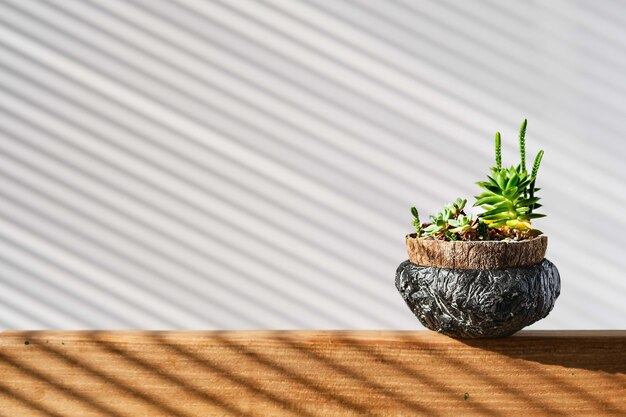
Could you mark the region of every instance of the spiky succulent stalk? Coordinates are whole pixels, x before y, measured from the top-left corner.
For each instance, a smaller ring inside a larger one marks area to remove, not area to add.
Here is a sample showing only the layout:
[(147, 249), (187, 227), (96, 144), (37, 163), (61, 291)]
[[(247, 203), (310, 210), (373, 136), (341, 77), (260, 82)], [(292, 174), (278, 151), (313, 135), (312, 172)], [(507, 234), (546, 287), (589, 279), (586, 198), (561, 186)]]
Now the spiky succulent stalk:
[(526, 158), (525, 137), (527, 125), (527, 118), (526, 120), (525, 118), (520, 127), (519, 137), (520, 155), (520, 166), (522, 171), (526, 173)]
[[(544, 152), (543, 150), (540, 150), (536, 156), (534, 161), (531, 175), (532, 181), (529, 187), (529, 197), (532, 198), (534, 197), (535, 183), (538, 172)], [(530, 208), (529, 213), (533, 213), (533, 209), (537, 208), (538, 204), (534, 203)]]
[(496, 165), (498, 169), (500, 169), (502, 160), (501, 153), (501, 137), (500, 132), (496, 132), (495, 137), (495, 149)]
[(417, 237), (420, 237), (422, 230), (421, 224), (418, 211), (415, 207), (411, 207), (410, 211), (414, 217), (413, 224), (414, 225), (416, 229)]
[(540, 150), (537, 155), (534, 161), (533, 166), (531, 177), (531, 178), (536, 179), (537, 174), (538, 172), (544, 152), (543, 150)]

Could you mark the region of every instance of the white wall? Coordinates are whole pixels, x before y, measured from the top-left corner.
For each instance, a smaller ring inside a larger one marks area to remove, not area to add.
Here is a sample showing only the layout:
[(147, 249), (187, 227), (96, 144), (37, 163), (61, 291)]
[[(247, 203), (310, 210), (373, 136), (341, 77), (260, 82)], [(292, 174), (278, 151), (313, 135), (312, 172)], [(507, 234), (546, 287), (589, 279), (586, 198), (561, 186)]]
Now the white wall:
[(535, 222), (550, 238), (548, 256), (561, 270), (562, 294), (552, 314), (533, 328), (624, 328), (626, 324), (626, 214), (624, 119), (626, 112), (626, 4), (612, 1), (426, 1), (136, 0), (2, 0), (0, 10), (0, 327), (14, 328), (420, 328), (394, 288), (395, 267), (406, 258), (402, 239), (411, 229), (408, 207), (415, 205), (425, 214), (460, 195), (471, 199), (491, 162), (494, 130), (503, 131), (505, 162), (516, 163), (516, 134), (520, 121), (527, 116), (530, 158), (542, 147), (546, 152), (539, 177), (546, 218)]

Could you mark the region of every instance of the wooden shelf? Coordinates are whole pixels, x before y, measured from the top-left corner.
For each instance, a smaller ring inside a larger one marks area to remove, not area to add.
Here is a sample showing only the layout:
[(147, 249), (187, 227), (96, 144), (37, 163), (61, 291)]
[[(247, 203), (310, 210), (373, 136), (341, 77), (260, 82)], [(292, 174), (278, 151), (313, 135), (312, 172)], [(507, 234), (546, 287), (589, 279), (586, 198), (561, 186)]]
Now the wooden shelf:
[(8, 331), (0, 333), (0, 416), (176, 416), (483, 416), (552, 415), (573, 416), (626, 415), (626, 331), (522, 332), (508, 339), (459, 341), (427, 331), (115, 331)]

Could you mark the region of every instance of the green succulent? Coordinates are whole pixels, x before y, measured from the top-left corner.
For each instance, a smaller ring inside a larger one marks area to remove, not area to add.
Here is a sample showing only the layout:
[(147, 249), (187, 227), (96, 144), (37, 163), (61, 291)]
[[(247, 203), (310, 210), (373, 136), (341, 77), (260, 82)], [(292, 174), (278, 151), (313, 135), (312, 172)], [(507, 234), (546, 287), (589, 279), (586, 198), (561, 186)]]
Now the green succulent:
[(488, 226), (484, 221), (480, 220), (477, 227), (477, 231), (478, 237), (482, 240), (489, 240), (489, 233)]
[(411, 207), (411, 212), (414, 217), (413, 224), (412, 222), (413, 225), (416, 229), (417, 237), (420, 237), (422, 232), (421, 222), (419, 216), (418, 210), (414, 207)]
[(539, 199), (534, 193), (540, 189), (535, 187), (536, 176), (544, 153), (542, 149), (536, 156), (531, 173), (526, 171), (525, 136), (527, 123), (526, 118), (521, 125), (519, 139), (521, 161), (519, 165), (506, 168), (501, 168), (501, 148), (500, 133), (496, 133), (495, 143), (496, 147), (496, 166), (490, 168), (491, 175), (487, 175), (488, 181), (483, 181), (476, 183), (485, 191), (477, 196), (474, 206), (479, 206), (485, 211), (478, 215), (489, 227), (507, 226), (521, 230), (532, 230), (529, 220), (546, 216), (532, 211), (542, 206), (538, 203)]
[(447, 224), (454, 228), (449, 231), (452, 233), (459, 233), (469, 230), (473, 225), (473, 220), (471, 214), (464, 215), (462, 214), (455, 219), (449, 219)]
[[(467, 202), (466, 199), (457, 198), (455, 201), (447, 205), (438, 213), (430, 216), (431, 224), (422, 230), (420, 225), (421, 233), (425, 236), (434, 236), (442, 233), (451, 240), (457, 240), (454, 235), (466, 230), (470, 227), (472, 222), (471, 215), (465, 215), (463, 210)], [(418, 218), (416, 215), (417, 211), (413, 212), (413, 207), (411, 211), (415, 217)]]
[(455, 217), (462, 213), (465, 206), (467, 202), (467, 199), (465, 199), (457, 198), (457, 199), (444, 207), (444, 210), (448, 210), (450, 212), (451, 216), (451, 217)]

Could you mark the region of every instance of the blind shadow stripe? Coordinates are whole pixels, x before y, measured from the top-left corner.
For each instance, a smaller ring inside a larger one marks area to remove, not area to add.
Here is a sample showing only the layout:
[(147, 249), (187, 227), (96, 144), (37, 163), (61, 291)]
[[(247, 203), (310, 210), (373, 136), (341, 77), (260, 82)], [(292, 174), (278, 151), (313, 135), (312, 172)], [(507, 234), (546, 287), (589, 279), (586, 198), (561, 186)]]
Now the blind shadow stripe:
[[(72, 37), (73, 40), (91, 48), (96, 48), (98, 52), (145, 77), (157, 79), (160, 84), (169, 88), (184, 97), (216, 112), (251, 130), (263, 133), (267, 139), (275, 141), (280, 140), (281, 146), (297, 150), (296, 146), (285, 138), (279, 138), (263, 129), (250, 123), (246, 120), (226, 111), (212, 103), (181, 89), (162, 77), (147, 72), (143, 69), (105, 51), (95, 44), (86, 42), (86, 40)], [(136, 48), (126, 40), (126, 45), (144, 56), (148, 56), (163, 65), (176, 71), (183, 72), (185, 76), (229, 97), (241, 104), (306, 136), (321, 139), (316, 133), (291, 122), (287, 119), (258, 105), (233, 94), (219, 85), (198, 76), (171, 62), (167, 62), (161, 58), (147, 51)], [(266, 95), (282, 101), (305, 114), (313, 116), (327, 124), (352, 136), (356, 134), (327, 118), (323, 118), (303, 107), (297, 102), (278, 95), (260, 85), (252, 83), (216, 63), (202, 57), (202, 60), (229, 76), (234, 77)], [(398, 199), (395, 195), (389, 194), (387, 190), (365, 181), (340, 166), (329, 164), (324, 160), (307, 153), (307, 156), (328, 169), (338, 171), (344, 176), (360, 182), (363, 186), (372, 188), (385, 195), (390, 199)], [(354, 154), (338, 146), (329, 140), (317, 140), (321, 143), (348, 158), (364, 163), (361, 159), (357, 159)], [(54, 26), (32, 15), (28, 16), (60, 33), (71, 37), (72, 35), (62, 28)], [(384, 170), (384, 167), (365, 162), (369, 168), (375, 170), (381, 174), (389, 176), (394, 174)], [(114, 34), (92, 26), (90, 28), (119, 41), (123, 40)], [(259, 147), (255, 151), (269, 158), (273, 157)], [(389, 150), (370, 143), (377, 151), (385, 153)], [(290, 169), (303, 173), (297, 165), (289, 165)], [(395, 176), (395, 182), (405, 182), (406, 178)], [(153, 96), (141, 89), (143, 95), (156, 100)], [(120, 83), (124, 82), (108, 74), (109, 78), (113, 79)], [(331, 189), (333, 184), (329, 182), (323, 184)], [(201, 59), (198, 55), (188, 51), (196, 59)], [(405, 158), (400, 154), (394, 154), (394, 158)], [(242, 143), (240, 139), (230, 135), (232, 139)], [(73, 56), (77, 60), (88, 65), (85, 61)], [(413, 165), (410, 160), (406, 159), (407, 164)], [(423, 175), (430, 175), (426, 170)], [(209, 126), (215, 129), (214, 125)]]
[[(339, 210), (328, 202), (320, 199), (313, 200), (300, 189), (281, 181), (278, 181), (267, 173), (249, 165), (241, 165), (241, 162), (219, 149), (209, 147), (207, 144), (182, 132), (179, 128), (173, 128), (164, 122), (142, 112), (121, 101), (103, 94), (84, 82), (71, 78), (72, 82), (90, 90), (116, 104), (125, 108), (130, 112), (147, 121), (158, 126), (167, 131), (190, 142), (231, 162), (238, 164), (242, 167), (272, 182), (276, 185), (300, 197), (307, 199), (311, 204), (319, 206), (334, 213), (346, 222), (353, 223), (357, 221), (354, 215), (348, 215)], [(141, 98), (150, 101), (160, 107), (166, 108), (168, 112), (180, 116), (185, 120), (199, 125), (212, 132), (217, 133), (224, 138), (230, 138), (225, 132), (216, 130), (205, 122), (201, 122), (189, 117), (168, 105), (157, 101), (124, 82), (114, 81)], [(69, 60), (76, 62), (83, 66), (81, 62), (41, 40), (34, 39), (28, 34), (14, 27), (9, 23), (3, 21), (6, 26), (21, 36), (43, 45), (50, 50)], [(49, 68), (66, 78), (69, 76), (60, 72), (35, 58), (31, 57), (3, 42), (2, 43), (7, 48), (29, 59), (37, 61), (41, 66)], [(89, 71), (108, 80), (112, 80), (109, 75), (96, 68), (88, 67)], [(373, 227), (371, 223), (361, 221), (355, 226), (377, 232), (377, 228)], [(342, 198), (351, 199), (341, 194), (334, 193)], [(349, 203), (359, 204), (356, 200)], [(311, 179), (307, 178), (308, 181), (316, 182)]]
[[(248, 279), (247, 271), (237, 266), (222, 261), (218, 258), (211, 255), (194, 247), (172, 235), (166, 234), (143, 222), (135, 216), (129, 215), (114, 208), (106, 207), (136, 223), (140, 224), (152, 232), (178, 244), (195, 253), (212, 261), (225, 268), (237, 271), (240, 275), (242, 279), (246, 280), (248, 284), (264, 288), (271, 292), (281, 296), (287, 299), (293, 299), (293, 294), (289, 294), (275, 286), (269, 285), (261, 281)], [(227, 287), (235, 294), (239, 297), (244, 298), (262, 308), (268, 308), (262, 304), (259, 304), (258, 297), (244, 296), (238, 288), (234, 287), (230, 287), (228, 283), (220, 282), (220, 285)], [(329, 315), (315, 307), (306, 303), (302, 305), (314, 313), (326, 317), (333, 322), (337, 323), (337, 318)], [(144, 242), (133, 239), (129, 235), (125, 235), (126, 239), (131, 239), (145, 248), (154, 252), (159, 256), (168, 256)], [(55, 182), (80, 194), (80, 191), (67, 184), (55, 178)], [(0, 172), (7, 176), (11, 177), (14, 181), (19, 182), (18, 178), (13, 176), (7, 171), (0, 167)], [(40, 190), (34, 190), (43, 195), (48, 199), (57, 201), (52, 195), (44, 193)], [(102, 205), (104, 201), (91, 198), (83, 194), (83, 196)], [(19, 162), (33, 170), (33, 166), (24, 161)], [(71, 210), (81, 214), (84, 218), (86, 213), (73, 209)], [(65, 204), (65, 207), (70, 208), (71, 206)], [(39, 171), (43, 175), (47, 175), (43, 172)], [(26, 187), (26, 183), (21, 184)], [(58, 242), (54, 243), (58, 246)]]
[[(72, 290), (70, 286), (61, 286), (54, 280), (47, 278), (43, 275), (25, 268), (7, 257), (0, 252), (0, 260), (11, 267), (30, 277), (37, 281), (37, 285), (48, 290), (51, 288), (58, 292), (62, 292), (64, 295), (72, 297), (73, 301), (80, 303), (82, 311), (96, 310), (106, 316), (110, 314), (110, 311), (103, 309), (96, 303), (88, 303), (83, 300), (83, 296), (76, 291)], [(38, 297), (31, 292), (28, 293), (33, 297), (37, 297), (41, 303), (45, 304), (65, 313), (77, 320), (81, 321), (86, 327), (95, 328), (99, 327), (96, 322), (91, 321), (88, 313), (77, 317), (74, 311), (69, 308), (62, 303), (55, 300), (52, 296), (46, 298)], [(10, 285), (16, 285), (15, 283), (0, 279), (4, 283)], [(26, 289), (16, 286), (16, 290), (27, 292)], [(52, 326), (53, 329), (58, 326)]]

